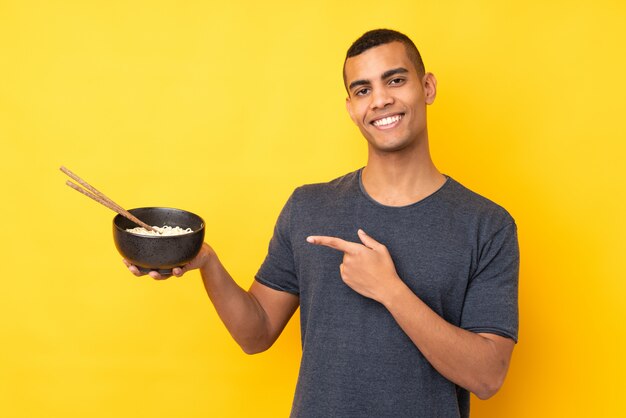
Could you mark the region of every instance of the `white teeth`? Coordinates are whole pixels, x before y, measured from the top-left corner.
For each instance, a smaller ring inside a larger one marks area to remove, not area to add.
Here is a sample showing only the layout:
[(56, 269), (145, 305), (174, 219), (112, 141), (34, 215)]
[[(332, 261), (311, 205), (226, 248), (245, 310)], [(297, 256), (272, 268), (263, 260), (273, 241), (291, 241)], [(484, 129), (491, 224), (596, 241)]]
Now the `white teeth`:
[(379, 127), (389, 125), (398, 121), (401, 119), (401, 115), (396, 115), (388, 117), (387, 117), (374, 121), (373, 124), (377, 127)]

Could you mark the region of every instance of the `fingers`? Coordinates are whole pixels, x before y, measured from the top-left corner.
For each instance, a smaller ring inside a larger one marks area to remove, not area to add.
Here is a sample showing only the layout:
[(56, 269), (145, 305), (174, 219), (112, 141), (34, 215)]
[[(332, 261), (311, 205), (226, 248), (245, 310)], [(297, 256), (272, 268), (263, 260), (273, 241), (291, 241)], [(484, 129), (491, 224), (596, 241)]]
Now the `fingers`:
[(307, 236), (307, 242), (317, 245), (321, 245), (325, 246), (341, 251), (345, 253), (351, 253), (356, 249), (359, 244), (351, 242), (349, 242), (339, 238), (326, 236)]
[(155, 280), (163, 280), (168, 278), (170, 276), (163, 276), (158, 272), (154, 270), (153, 270), (149, 272), (148, 275)]
[[(318, 245), (326, 246), (347, 253), (351, 253), (357, 250), (360, 246), (360, 244), (343, 240), (337, 237), (321, 236), (307, 236), (307, 242)], [(358, 235), (363, 245), (370, 249), (379, 249), (384, 246), (378, 242), (373, 238), (368, 235), (361, 229), (358, 230)]]
[[(141, 272), (138, 267), (134, 265), (124, 258), (122, 261), (131, 273), (136, 276), (139, 277), (146, 275), (146, 273)], [(162, 275), (157, 271), (153, 270), (147, 273), (150, 277), (156, 280), (162, 280), (167, 279), (171, 275)], [(181, 270), (180, 268), (176, 268), (172, 273), (176, 275), (175, 270)], [(182, 276), (183, 272), (179, 272), (178, 277)]]
[(124, 259), (122, 261), (131, 273), (136, 276), (139, 277), (143, 275), (135, 265), (131, 264), (128, 260)]
[(379, 248), (382, 244), (381, 244), (374, 239), (368, 235), (361, 229), (358, 230), (358, 235), (362, 243), (367, 247), (371, 249), (375, 249)]

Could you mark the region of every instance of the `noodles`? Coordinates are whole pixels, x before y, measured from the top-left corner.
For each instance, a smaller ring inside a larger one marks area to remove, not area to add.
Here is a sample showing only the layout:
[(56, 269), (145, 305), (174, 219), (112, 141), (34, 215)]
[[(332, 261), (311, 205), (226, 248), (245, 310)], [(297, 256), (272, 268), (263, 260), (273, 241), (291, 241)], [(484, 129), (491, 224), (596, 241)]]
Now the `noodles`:
[(152, 227), (157, 232), (150, 231), (142, 227), (137, 227), (129, 229), (126, 229), (126, 231), (136, 234), (140, 235), (159, 236), (167, 236), (180, 235), (187, 234), (193, 232), (191, 228), (184, 229), (178, 226), (174, 227), (168, 226), (166, 225), (162, 227), (152, 226)]

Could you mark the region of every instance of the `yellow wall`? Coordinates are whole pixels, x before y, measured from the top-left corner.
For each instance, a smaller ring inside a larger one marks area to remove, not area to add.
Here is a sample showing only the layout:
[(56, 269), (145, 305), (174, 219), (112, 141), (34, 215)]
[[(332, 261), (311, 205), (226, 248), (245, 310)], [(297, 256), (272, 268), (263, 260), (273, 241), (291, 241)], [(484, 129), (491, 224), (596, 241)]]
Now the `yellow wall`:
[(626, 307), (623, 263), (626, 231), (624, 98), (625, 82), (626, 7), (621, 1), (527, 1), (361, 2), (76, 1), (0, 0), (0, 100), (2, 260), (3, 272), (0, 309), (0, 417), (276, 417), (288, 415), (300, 353), (297, 320), (292, 322), (274, 349), (252, 358), (242, 354), (223, 328), (203, 291), (197, 272), (161, 283), (133, 277), (124, 268), (110, 238), (112, 213), (66, 187), (58, 167), (64, 164), (127, 207), (155, 205), (181, 207), (203, 215), (207, 223), (207, 237), (240, 284), (247, 287), (263, 258), (276, 216), (293, 188), (303, 183), (329, 180), (365, 164), (365, 144), (344, 110), (341, 66), (346, 47), (365, 30), (388, 26), (409, 33), (421, 49), (428, 68), (439, 77), (439, 95), (429, 112), (432, 154), (441, 170), (506, 207), (518, 221), (522, 254), (520, 339), (506, 383), (499, 394), (489, 401), (472, 400), (475, 417), (624, 417), (623, 385)]

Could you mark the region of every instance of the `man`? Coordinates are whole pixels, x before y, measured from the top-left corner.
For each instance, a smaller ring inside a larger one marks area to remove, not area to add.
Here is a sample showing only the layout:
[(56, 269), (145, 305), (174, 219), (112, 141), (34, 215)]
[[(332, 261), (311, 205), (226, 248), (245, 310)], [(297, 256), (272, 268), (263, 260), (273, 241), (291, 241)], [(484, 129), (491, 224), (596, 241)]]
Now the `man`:
[[(346, 108), (368, 143), (367, 166), (328, 183), (300, 187), (294, 192), (280, 214), (266, 259), (247, 293), (236, 284), (207, 244), (190, 264), (173, 272), (178, 276), (199, 267), (208, 294), (225, 325), (247, 354), (269, 349), (299, 305), (301, 309), (302, 360), (292, 411), (293, 417), (464, 417), (469, 415), (469, 391), (484, 399), (491, 397), (503, 383), (517, 337), (518, 320), (517, 295), (519, 257), (515, 222), (503, 208), (472, 192), (437, 170), (429, 154), (426, 109), (436, 97), (436, 78), (425, 70), (419, 53), (409, 38), (393, 30), (374, 30), (366, 33), (349, 48), (344, 65), (344, 80), (348, 94)], [(133, 273), (140, 274), (134, 266), (128, 266)]]

